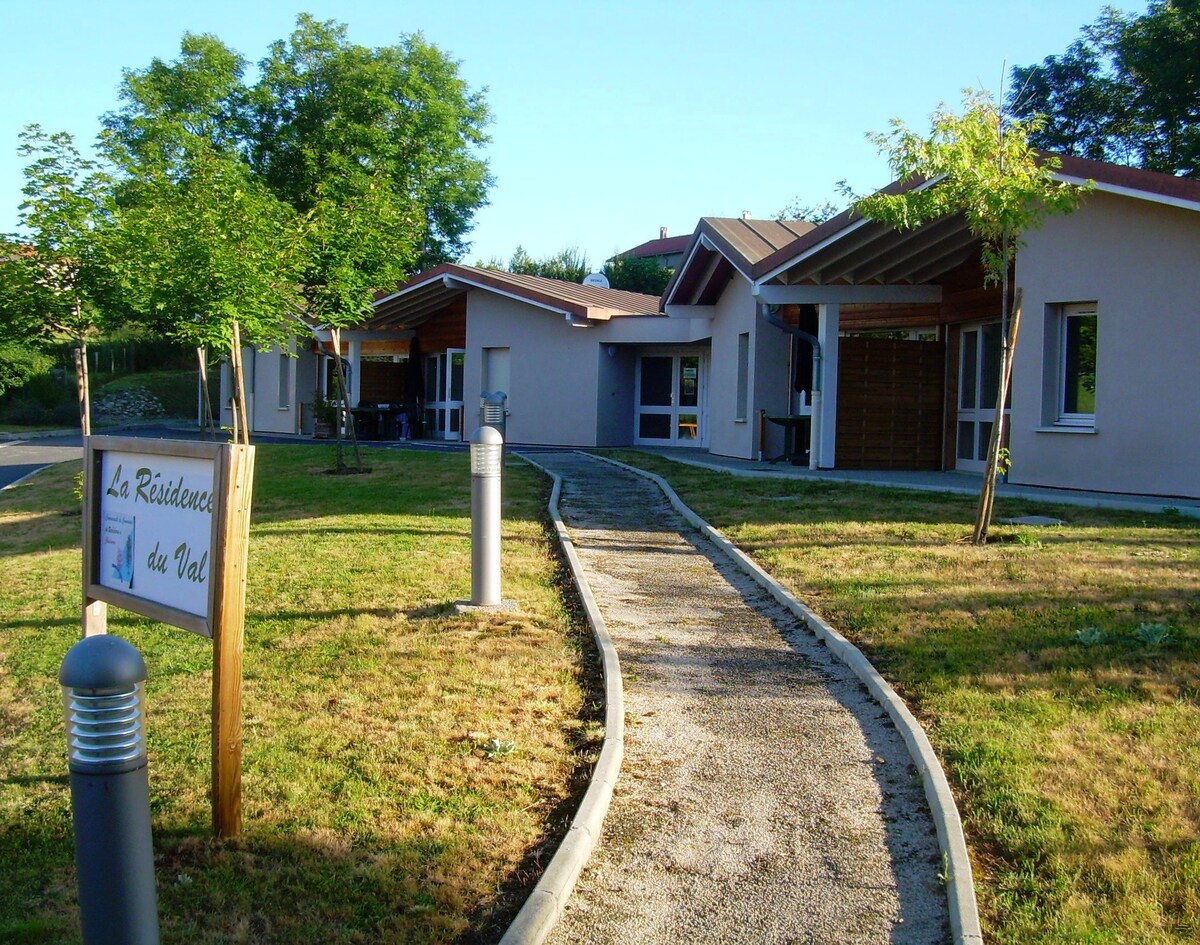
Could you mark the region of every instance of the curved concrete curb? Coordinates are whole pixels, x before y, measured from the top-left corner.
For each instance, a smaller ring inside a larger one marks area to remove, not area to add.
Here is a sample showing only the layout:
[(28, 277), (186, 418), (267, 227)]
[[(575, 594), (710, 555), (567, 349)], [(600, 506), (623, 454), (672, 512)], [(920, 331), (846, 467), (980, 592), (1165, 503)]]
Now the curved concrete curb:
[(947, 895), (952, 936), (956, 945), (982, 945), (983, 941), (970, 863), (959, 813), (944, 772), (921, 725), (891, 686), (886, 682), (861, 651), (825, 621), (793, 596), (754, 561), (687, 506), (662, 477), (606, 457), (586, 453), (594, 458), (637, 474), (656, 483), (679, 513), (768, 591), (774, 599), (794, 613), (826, 646), (832, 654), (850, 668), (887, 712), (901, 734), (921, 776), (945, 862)]
[(596, 846), (618, 777), (623, 756), (624, 721), (623, 686), (618, 656), (597, 605), (558, 507), (561, 490), (561, 478), (526, 456), (516, 454), (523, 460), (553, 478), (553, 486), (548, 508), (556, 532), (576, 584), (601, 657), (606, 703), (604, 744), (592, 774), (591, 782), (568, 831), (536, 886), (500, 941), (500, 945), (540, 945), (552, 929), (582, 869)]
[(53, 464), (47, 464), (36, 469), (7, 484), (0, 488), (0, 492), (8, 490), (17, 487)]

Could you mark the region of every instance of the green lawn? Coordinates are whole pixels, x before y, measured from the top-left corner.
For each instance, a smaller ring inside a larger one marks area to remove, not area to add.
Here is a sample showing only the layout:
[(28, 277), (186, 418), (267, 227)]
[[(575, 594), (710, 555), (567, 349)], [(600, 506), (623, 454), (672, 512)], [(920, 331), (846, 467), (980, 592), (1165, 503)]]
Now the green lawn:
[(863, 649), (921, 717), (957, 791), (975, 870), (987, 941), (1012, 945), (1096, 943), (1192, 943), (1200, 937), (1200, 522), (1177, 515), (1138, 514), (997, 500), (997, 517), (1037, 513), (1063, 518), (1066, 526), (1041, 529), (996, 528), (996, 541), (981, 549), (966, 543), (977, 500), (970, 497), (888, 490), (826, 482), (737, 478), (636, 453), (618, 457), (667, 477), (681, 498)]
[[(370, 476), (329, 477), (330, 450), (262, 445), (258, 453), (249, 571), (245, 664), (244, 836), (235, 842), (211, 839), (208, 801), (211, 645), (202, 638), (112, 610), (109, 628), (135, 642), (147, 659), (151, 793), (163, 942), (321, 943), (474, 941), (495, 939), (548, 859), (548, 841), (563, 828), (598, 744), (592, 658), (582, 623), (564, 599), (562, 578), (544, 520), (546, 482), (515, 460), (506, 469), (504, 593), (520, 605), (515, 614), (453, 616), (451, 602), (469, 596), (469, 477), (466, 454), (372, 452)], [(69, 800), (56, 668), (78, 634), (80, 518), (71, 509), (73, 465), (61, 465), (0, 497), (0, 942), (71, 942), (77, 939)]]

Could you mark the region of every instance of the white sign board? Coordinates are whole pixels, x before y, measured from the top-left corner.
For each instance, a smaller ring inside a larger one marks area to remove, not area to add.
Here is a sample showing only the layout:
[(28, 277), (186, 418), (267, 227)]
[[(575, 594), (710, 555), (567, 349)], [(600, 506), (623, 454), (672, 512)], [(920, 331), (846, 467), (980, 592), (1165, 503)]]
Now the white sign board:
[(100, 533), (98, 583), (202, 618), (209, 614), (215, 482), (215, 461), (200, 458), (107, 451), (101, 455), (98, 528)]

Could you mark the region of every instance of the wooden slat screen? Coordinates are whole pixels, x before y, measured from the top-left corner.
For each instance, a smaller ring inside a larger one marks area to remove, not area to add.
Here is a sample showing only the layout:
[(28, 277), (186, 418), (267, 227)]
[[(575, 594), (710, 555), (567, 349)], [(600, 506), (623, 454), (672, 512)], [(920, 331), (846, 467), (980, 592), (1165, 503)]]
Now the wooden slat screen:
[(848, 469), (941, 469), (945, 388), (945, 346), (943, 342), (846, 337), (839, 339), (838, 417), (837, 426), (836, 467)]

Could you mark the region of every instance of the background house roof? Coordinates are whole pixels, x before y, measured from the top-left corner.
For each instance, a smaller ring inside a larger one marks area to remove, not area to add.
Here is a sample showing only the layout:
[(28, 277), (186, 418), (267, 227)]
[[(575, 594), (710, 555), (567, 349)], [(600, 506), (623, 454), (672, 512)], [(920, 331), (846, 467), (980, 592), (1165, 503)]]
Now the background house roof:
[(416, 276), (390, 293), (379, 296), (374, 304), (375, 316), (366, 324), (366, 328), (411, 328), (423, 322), (454, 299), (473, 290), (481, 290), (520, 300), (550, 311), (580, 319), (607, 320), (614, 317), (655, 316), (659, 314), (659, 298), (651, 295), (596, 287), (540, 277), (454, 264), (443, 264)]
[(685, 251), (692, 237), (692, 233), (679, 236), (655, 239), (647, 241), (633, 248), (617, 254), (619, 256), (649, 257), (660, 256), (666, 256), (681, 253)]

